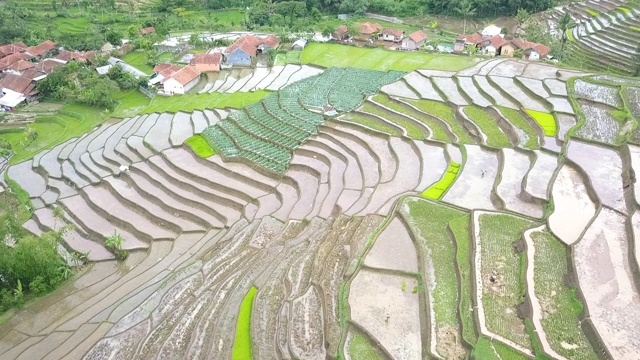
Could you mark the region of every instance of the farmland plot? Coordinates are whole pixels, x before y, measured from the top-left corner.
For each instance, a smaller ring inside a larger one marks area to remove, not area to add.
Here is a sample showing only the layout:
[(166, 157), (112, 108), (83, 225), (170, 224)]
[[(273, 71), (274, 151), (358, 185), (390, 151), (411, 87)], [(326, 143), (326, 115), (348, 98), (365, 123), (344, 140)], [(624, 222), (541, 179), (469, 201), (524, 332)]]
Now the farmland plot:
[(604, 106), (594, 105), (584, 102), (580, 102), (580, 107), (584, 115), (584, 123), (578, 130), (576, 133), (577, 136), (585, 139), (592, 140), (613, 145), (617, 144), (622, 140), (618, 137), (623, 130), (623, 124), (612, 115), (610, 108)]
[(601, 103), (618, 108), (623, 107), (622, 100), (619, 95), (619, 89), (615, 87), (610, 87), (598, 84), (594, 84), (580, 79), (575, 81), (574, 88), (576, 96), (588, 100)]

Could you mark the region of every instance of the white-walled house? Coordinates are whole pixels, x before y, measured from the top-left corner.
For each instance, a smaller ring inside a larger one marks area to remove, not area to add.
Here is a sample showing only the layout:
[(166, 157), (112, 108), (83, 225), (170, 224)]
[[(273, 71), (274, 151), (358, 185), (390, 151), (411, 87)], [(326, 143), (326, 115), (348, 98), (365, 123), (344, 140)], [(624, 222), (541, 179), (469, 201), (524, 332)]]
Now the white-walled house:
[(194, 67), (189, 65), (182, 68), (174, 73), (169, 77), (164, 80), (163, 85), (163, 92), (170, 95), (177, 94), (184, 94), (193, 88), (197, 84), (199, 80), (200, 72)]

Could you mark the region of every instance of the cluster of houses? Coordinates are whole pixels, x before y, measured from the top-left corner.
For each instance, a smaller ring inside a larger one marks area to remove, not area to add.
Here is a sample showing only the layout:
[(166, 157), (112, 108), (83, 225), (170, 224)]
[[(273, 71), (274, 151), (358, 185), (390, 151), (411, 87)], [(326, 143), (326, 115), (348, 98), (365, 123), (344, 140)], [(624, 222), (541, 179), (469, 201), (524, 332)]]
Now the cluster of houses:
[(395, 49), (411, 51), (416, 50), (425, 44), (427, 40), (427, 36), (423, 31), (419, 30), (406, 35), (404, 30), (395, 28), (384, 28), (381, 24), (366, 22), (357, 24), (358, 28), (358, 33), (354, 36), (350, 36), (348, 27), (345, 25), (338, 27), (331, 35), (331, 39), (335, 41), (344, 42), (358, 41), (362, 42), (375, 43), (382, 40), (384, 46), (391, 49)]
[(54, 42), (47, 40), (36, 46), (28, 46), (21, 42), (17, 42), (0, 46), (0, 111), (12, 111), (15, 107), (24, 102), (28, 103), (36, 100), (37, 96), (36, 83), (45, 78), (57, 67), (63, 65), (72, 60), (84, 62), (92, 58), (96, 52), (71, 52), (58, 47)]
[(251, 35), (245, 35), (240, 37), (231, 45), (222, 51), (215, 51), (204, 54), (196, 54), (185, 67), (166, 63), (162, 63), (155, 66), (152, 74), (147, 85), (155, 87), (158, 93), (163, 95), (184, 94), (193, 88), (199, 81), (200, 74), (207, 72), (216, 72), (222, 69), (235, 66), (246, 67), (255, 66), (260, 56), (267, 56), (269, 50), (277, 48), (281, 41), (273, 35), (262, 38)]
[(459, 53), (463, 53), (472, 48), (480, 52), (485, 55), (494, 56), (506, 56), (513, 57), (517, 50), (522, 51), (522, 57), (529, 60), (536, 60), (548, 58), (551, 50), (548, 46), (541, 44), (527, 41), (521, 38), (507, 39), (501, 32), (501, 28), (491, 25), (478, 32), (469, 35), (465, 34), (459, 36), (454, 45), (454, 52)]

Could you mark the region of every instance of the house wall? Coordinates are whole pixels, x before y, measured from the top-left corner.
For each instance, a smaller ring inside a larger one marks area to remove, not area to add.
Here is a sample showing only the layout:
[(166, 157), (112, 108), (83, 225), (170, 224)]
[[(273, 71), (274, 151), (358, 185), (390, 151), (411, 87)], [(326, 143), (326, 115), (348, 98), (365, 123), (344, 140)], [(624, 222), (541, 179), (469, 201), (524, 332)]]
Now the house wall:
[(200, 77), (198, 76), (190, 82), (185, 85), (184, 84), (183, 90), (185, 93), (187, 92), (196, 86), (200, 79)]
[(216, 72), (220, 71), (220, 65), (218, 64), (196, 64), (192, 66), (196, 67), (194, 68), (200, 72)]
[(184, 86), (179, 83), (174, 79), (170, 79), (164, 82), (164, 92), (168, 94), (184, 94), (185, 90)]
[(418, 47), (416, 43), (410, 38), (409, 37), (405, 37), (402, 41), (402, 47), (405, 48), (412, 50), (416, 49)]
[(394, 35), (390, 34), (383, 34), (383, 37), (382, 35), (383, 40), (388, 41), (396, 41), (396, 39)]
[(226, 60), (227, 63), (235, 65), (251, 65), (252, 60), (251, 56), (240, 49), (237, 49), (231, 53), (227, 55)]
[(491, 56), (495, 56), (497, 51), (498, 50), (494, 47), (495, 46), (489, 45), (484, 48), (484, 53)]
[(504, 45), (501, 49), (501, 55), (504, 56), (513, 56), (515, 50), (511, 45), (507, 44), (508, 45)]
[(540, 54), (533, 50), (531, 50), (531, 51), (528, 58), (530, 60), (539, 60), (540, 56)]

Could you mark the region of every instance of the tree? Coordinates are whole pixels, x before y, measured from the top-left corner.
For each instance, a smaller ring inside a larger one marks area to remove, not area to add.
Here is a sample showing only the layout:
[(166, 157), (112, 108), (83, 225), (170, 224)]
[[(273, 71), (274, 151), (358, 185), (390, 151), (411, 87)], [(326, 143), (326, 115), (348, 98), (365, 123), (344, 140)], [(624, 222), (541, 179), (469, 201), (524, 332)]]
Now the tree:
[(248, 15), (249, 21), (253, 24), (260, 26), (268, 24), (269, 18), (269, 8), (267, 4), (263, 3), (257, 3), (252, 6), (248, 11)]
[(343, 0), (340, 4), (339, 11), (346, 13), (353, 13), (357, 17), (362, 17), (370, 5), (368, 0)]
[(275, 3), (274, 12), (281, 15), (286, 19), (288, 19), (290, 24), (293, 24), (294, 19), (299, 18), (306, 16), (306, 3), (299, 1), (284, 1), (284, 2)]
[(515, 34), (518, 35), (522, 29), (523, 24), (529, 19), (530, 15), (530, 13), (525, 9), (518, 9), (516, 16), (517, 28), (516, 26)]
[(459, 7), (455, 8), (455, 10), (458, 14), (459, 16), (463, 17), (463, 33), (467, 34), (466, 33), (466, 26), (467, 18), (472, 16), (476, 14), (476, 10), (473, 6), (470, 0), (463, 0), (465, 1), (461, 2)]
[(564, 54), (564, 48), (567, 38), (567, 34), (568, 30), (573, 28), (577, 25), (570, 16), (568, 12), (565, 12), (558, 22), (558, 30), (561, 34), (561, 53)]

